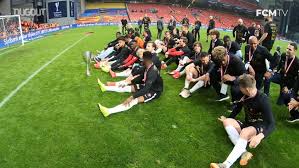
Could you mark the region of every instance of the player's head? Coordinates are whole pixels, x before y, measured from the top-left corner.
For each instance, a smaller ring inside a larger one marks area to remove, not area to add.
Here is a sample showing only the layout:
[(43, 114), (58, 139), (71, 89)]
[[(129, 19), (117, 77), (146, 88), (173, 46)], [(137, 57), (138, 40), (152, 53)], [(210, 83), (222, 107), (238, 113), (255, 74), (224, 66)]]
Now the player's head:
[(228, 53), (226, 48), (222, 46), (218, 46), (214, 48), (212, 52), (212, 57), (214, 62), (215, 60), (215, 64), (225, 66), (228, 64)]
[(187, 42), (188, 44), (188, 39), (185, 37), (181, 37), (179, 41), (179, 45), (183, 47), (186, 46)]
[(261, 27), (262, 26), (258, 24), (257, 26), (256, 24), (257, 29), (260, 29)]
[(171, 37), (171, 35), (169, 31), (165, 31), (165, 37), (168, 39), (172, 38)]
[(240, 17), (240, 19), (238, 19), (238, 23), (239, 25), (243, 25), (243, 21)]
[(190, 30), (189, 29), (188, 25), (183, 25), (182, 27), (182, 31), (186, 33)]
[(133, 50), (137, 48), (138, 46), (138, 44), (136, 40), (132, 40), (130, 43), (131, 45), (130, 46), (132, 50), (133, 48)]
[(257, 48), (258, 44), (258, 40), (256, 36), (250, 36), (249, 39), (249, 43), (250, 47), (251, 47), (255, 50)]
[(208, 65), (208, 64), (210, 60), (210, 54), (209, 54), (206, 52), (202, 52), (200, 55), (200, 60), (203, 65)]
[(212, 29), (212, 31), (211, 29), (209, 33), (212, 40), (219, 39), (220, 36), (220, 32), (218, 30), (214, 29)]
[(147, 51), (146, 51), (144, 52), (143, 53), (143, 62), (146, 67), (149, 67), (153, 62), (152, 63), (152, 58), (153, 56), (151, 52)]
[(254, 22), (252, 22), (252, 27), (256, 27), (256, 23)]
[(116, 38), (119, 38), (121, 36), (121, 32), (116, 32)]
[(136, 53), (137, 57), (142, 58), (143, 58), (143, 53), (146, 51), (143, 49), (138, 49)]
[(149, 41), (146, 46), (146, 51), (152, 52), (151, 53), (155, 51), (156, 47), (156, 45), (153, 41)]
[(287, 47), (286, 51), (286, 55), (291, 56), (295, 56), (295, 55), (297, 51), (297, 44), (292, 42), (293, 43), (290, 43)]
[(121, 47), (125, 46), (126, 40), (127, 39), (123, 36), (122, 36), (118, 38), (118, 45)]
[(239, 85), (240, 89), (241, 92), (245, 95), (250, 96), (254, 96), (254, 95), (256, 92), (257, 91), (256, 86), (256, 81), (254, 76), (248, 74), (244, 74), (240, 76), (238, 80)]
[(223, 37), (224, 46), (225, 45), (226, 46), (230, 46), (231, 45), (231, 41), (230, 36), (226, 35)]
[(210, 20), (214, 19), (213, 18), (213, 16), (209, 16)]
[(193, 45), (194, 50), (196, 53), (200, 53), (202, 49), (202, 44), (199, 42), (195, 42)]
[(269, 22), (273, 20), (273, 16), (266, 16), (264, 17), (265, 21), (265, 22)]

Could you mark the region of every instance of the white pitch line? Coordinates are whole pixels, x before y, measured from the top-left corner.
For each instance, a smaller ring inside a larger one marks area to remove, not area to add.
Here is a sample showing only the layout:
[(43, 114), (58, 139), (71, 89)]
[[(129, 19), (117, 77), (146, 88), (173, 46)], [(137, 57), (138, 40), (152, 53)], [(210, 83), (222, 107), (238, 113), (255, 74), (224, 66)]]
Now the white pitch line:
[(37, 70), (32, 74), (25, 80), (21, 83), (8, 95), (1, 101), (0, 105), (0, 109), (14, 96), (17, 92), (33, 78), (40, 72), (50, 64), (54, 61), (60, 56), (70, 49), (76, 45), (81, 41), (87, 37), (89, 35), (86, 35), (84, 36), (67, 48), (65, 49), (49, 61)]

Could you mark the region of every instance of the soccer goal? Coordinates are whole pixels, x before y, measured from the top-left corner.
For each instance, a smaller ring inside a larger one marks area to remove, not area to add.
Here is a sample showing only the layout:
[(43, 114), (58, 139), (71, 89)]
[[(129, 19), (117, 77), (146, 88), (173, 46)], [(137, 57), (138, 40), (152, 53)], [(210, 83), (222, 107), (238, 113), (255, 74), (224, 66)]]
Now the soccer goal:
[(21, 23), (20, 15), (7, 15), (5, 16), (0, 16), (0, 50), (4, 48), (15, 46), (24, 45), (24, 41)]

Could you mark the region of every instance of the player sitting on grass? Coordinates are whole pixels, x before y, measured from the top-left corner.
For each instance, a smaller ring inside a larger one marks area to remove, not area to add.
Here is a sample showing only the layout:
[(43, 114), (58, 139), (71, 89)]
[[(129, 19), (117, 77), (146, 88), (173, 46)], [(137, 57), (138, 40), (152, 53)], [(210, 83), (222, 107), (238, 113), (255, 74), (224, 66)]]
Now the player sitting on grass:
[[(110, 86), (117, 86), (122, 87), (127, 86), (133, 84), (138, 84), (143, 81), (142, 80), (144, 77), (144, 73), (146, 68), (144, 67), (143, 62), (140, 62), (140, 64), (135, 64), (133, 67), (131, 71), (125, 71), (118, 73), (115, 74), (115, 76), (122, 76), (127, 77), (126, 79), (118, 82), (107, 82), (107, 85)], [(152, 55), (152, 60), (155, 66), (157, 67), (161, 67), (161, 63), (155, 52), (155, 45), (152, 41), (147, 44), (146, 51), (150, 52), (153, 56)], [(140, 54), (140, 58), (142, 59), (144, 51), (141, 53)], [(113, 72), (111, 72), (112, 77), (113, 76)], [(159, 70), (160, 72), (160, 68), (156, 68)]]
[(116, 52), (115, 45), (118, 44), (118, 38), (121, 37), (121, 33), (120, 32), (116, 32), (116, 39), (108, 43), (106, 47), (100, 52), (99, 53), (95, 58), (96, 61), (99, 62), (103, 59), (110, 55), (115, 53)]
[(291, 123), (298, 122), (299, 122), (299, 113), (298, 109), (299, 107), (299, 103), (298, 98), (294, 99), (293, 97), (288, 104), (290, 115), (289, 119), (287, 119), (287, 122)]
[(191, 55), (191, 50), (190, 50), (187, 45), (188, 41), (189, 40), (185, 37), (181, 37), (178, 42), (179, 42), (177, 46), (174, 48), (168, 50), (165, 54), (166, 59), (167, 59), (163, 66), (164, 67), (166, 67), (175, 61), (178, 66), (177, 69), (171, 72), (170, 74), (172, 75), (179, 72), (183, 66), (184, 65), (180, 63), (186, 62), (186, 61), (191, 59), (187, 58)]
[(174, 71), (173, 78), (177, 79), (178, 78), (185, 74), (186, 74), (186, 67), (190, 64), (195, 61), (199, 61), (200, 60), (200, 56), (202, 49), (202, 44), (199, 42), (195, 42), (193, 45), (193, 50), (190, 57), (186, 57), (186, 55), (183, 60), (180, 60), (179, 64), (178, 69), (181, 69), (178, 71)]
[[(208, 86), (210, 81), (210, 77), (209, 76), (213, 69), (215, 65), (214, 64), (210, 59), (210, 55), (208, 53), (204, 52), (202, 53), (201, 54), (199, 60), (197, 60), (193, 63), (189, 64), (186, 68), (186, 74), (185, 85), (183, 89), (179, 95), (183, 97), (184, 98), (188, 98), (193, 93), (200, 88), (204, 86)], [(195, 83), (191, 89), (189, 89), (191, 83)]]
[[(232, 113), (230, 114), (229, 118), (222, 116), (219, 119), (222, 123), (231, 141), (234, 145), (233, 149), (227, 158), (223, 163), (211, 163), (210, 166), (212, 168), (230, 168), (234, 164), (237, 159), (241, 157), (240, 162), (240, 166), (245, 166), (253, 155), (245, 150), (249, 142), (249, 148), (256, 148), (264, 138), (268, 136), (274, 129), (275, 123), (271, 108), (271, 106), (267, 96), (259, 91), (256, 87), (256, 81), (254, 77), (248, 74), (244, 74), (239, 77), (239, 85), (241, 92), (245, 95), (238, 101), (234, 102), (235, 106)], [(245, 117), (245, 122), (243, 123), (233, 118), (235, 118), (241, 111), (244, 107)]]
[[(139, 103), (143, 103), (148, 102), (159, 97), (161, 94), (163, 90), (163, 81), (160, 75), (160, 73), (156, 66), (154, 64), (152, 60), (153, 54), (149, 52), (144, 52), (143, 57), (143, 59), (144, 65), (146, 69), (144, 73), (143, 84), (138, 84), (130, 86), (121, 87), (113, 86), (109, 86), (109, 89), (112, 90), (119, 92), (130, 92), (134, 94), (131, 96), (125, 101), (121, 104), (115, 107), (111, 108), (107, 108), (99, 104), (99, 107), (104, 116), (107, 117), (112, 114), (125, 111), (131, 108)], [(102, 91), (106, 91), (108, 87), (99, 81), (98, 81)]]
[(109, 71), (112, 65), (114, 65), (120, 62), (122, 62), (127, 58), (131, 51), (129, 47), (126, 44), (125, 37), (120, 37), (118, 40), (118, 47), (120, 51), (117, 55), (113, 55), (106, 58), (102, 60), (99, 64), (102, 70), (106, 72), (110, 72)]

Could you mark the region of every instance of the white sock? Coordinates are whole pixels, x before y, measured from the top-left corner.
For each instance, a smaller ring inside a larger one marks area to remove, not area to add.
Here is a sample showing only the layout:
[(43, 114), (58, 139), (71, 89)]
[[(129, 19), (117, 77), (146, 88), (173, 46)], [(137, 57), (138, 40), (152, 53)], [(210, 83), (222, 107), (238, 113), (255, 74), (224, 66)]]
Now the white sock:
[(128, 84), (124, 79), (123, 81), (115, 82), (115, 86), (119, 87), (123, 87), (128, 85)]
[(241, 155), (245, 152), (246, 152), (246, 149), (248, 141), (244, 139), (240, 138), (237, 141), (235, 146), (232, 151), (227, 158), (223, 164), (227, 165), (226, 166), (226, 168), (228, 168), (239, 158), (240, 158)]
[(200, 81), (202, 80), (198, 81), (190, 90), (190, 93), (192, 93), (199, 89), (200, 88), (204, 86), (204, 81)]
[(184, 70), (180, 72), (180, 76), (181, 76), (185, 74), (186, 74), (186, 70), (184, 68)]
[(234, 145), (236, 145), (237, 142), (240, 136), (238, 132), (233, 126), (229, 125), (230, 126), (226, 126), (225, 129), (227, 133), (229, 138)]
[(122, 92), (127, 92), (131, 93), (132, 92), (131, 87), (131, 86), (120, 87), (116, 86), (105, 86), (106, 90), (107, 91)]
[(138, 104), (138, 99), (136, 98), (132, 100), (129, 104), (130, 105), (124, 106), (126, 105), (121, 104), (115, 107), (111, 108), (108, 109), (108, 111), (110, 114), (115, 113), (117, 113), (125, 111), (131, 108), (135, 105)]
[(117, 73), (116, 74), (117, 77), (127, 77), (131, 74), (131, 70), (127, 70)]
[(178, 71), (179, 72), (184, 66), (180, 64), (179, 64), (177, 68), (176, 67), (176, 71)]
[(186, 79), (185, 80), (185, 84), (184, 88), (187, 89), (189, 89), (190, 81)]

